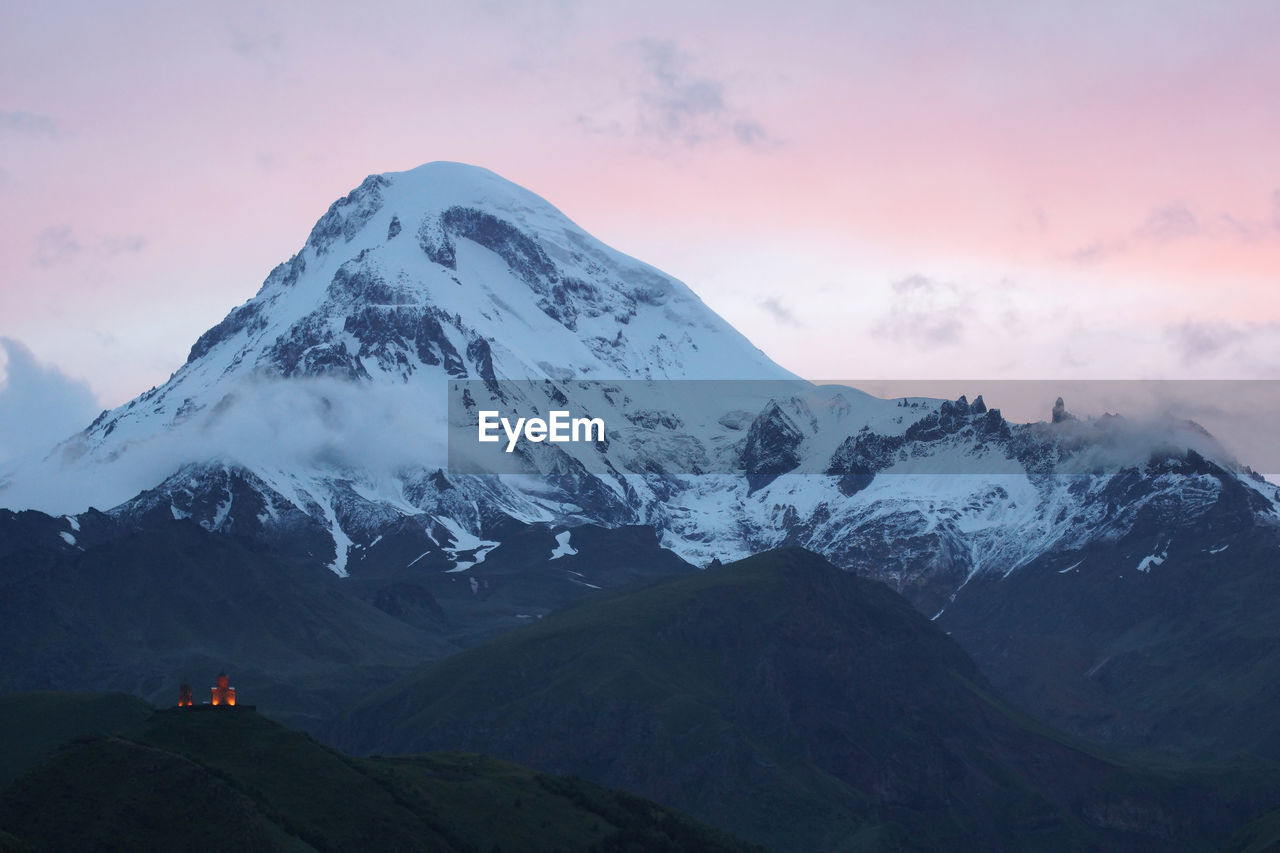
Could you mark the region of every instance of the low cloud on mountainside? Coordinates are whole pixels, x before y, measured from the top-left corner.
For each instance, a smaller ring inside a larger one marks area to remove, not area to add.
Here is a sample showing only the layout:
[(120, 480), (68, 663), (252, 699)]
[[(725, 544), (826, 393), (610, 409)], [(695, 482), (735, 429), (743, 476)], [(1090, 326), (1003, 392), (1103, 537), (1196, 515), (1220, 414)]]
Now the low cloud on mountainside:
[(98, 400), (88, 385), (82, 381), (66, 376), (56, 366), (40, 363), (25, 345), (10, 338), (0, 337), (0, 348), (5, 360), (4, 384), (0, 388), (0, 465), (23, 457), (42, 456), (58, 442), (87, 425), (99, 411)]
[[(440, 401), (411, 386), (374, 386), (331, 378), (296, 378), (287, 380), (267, 379), (243, 383), (216, 401), (145, 437), (124, 444), (119, 460), (109, 464), (91, 454), (85, 442), (69, 441), (60, 451), (59, 464), (43, 468), (5, 464), (5, 459), (30, 463), (91, 422), (96, 407), (62, 426), (30, 426), (10, 412), (32, 408), (37, 394), (20, 390), (38, 381), (21, 383), (11, 401), (7, 389), (0, 392), (0, 454), (12, 432), (16, 448), (25, 435), (45, 435), (48, 443), (27, 443), (36, 453), (0, 455), (0, 464), (13, 475), (7, 484), (0, 474), (0, 507), (15, 509), (31, 508), (53, 514), (82, 512), (89, 507), (111, 508), (156, 485), (189, 463), (221, 463), (268, 471), (321, 469), (375, 480), (394, 476), (402, 470), (447, 466), (445, 421)], [(69, 420), (77, 409), (69, 405), (60, 409)], [(54, 392), (49, 391), (51, 413), (57, 408)], [(28, 356), (20, 344), (5, 342)], [(72, 382), (54, 371), (53, 375), (65, 383)]]

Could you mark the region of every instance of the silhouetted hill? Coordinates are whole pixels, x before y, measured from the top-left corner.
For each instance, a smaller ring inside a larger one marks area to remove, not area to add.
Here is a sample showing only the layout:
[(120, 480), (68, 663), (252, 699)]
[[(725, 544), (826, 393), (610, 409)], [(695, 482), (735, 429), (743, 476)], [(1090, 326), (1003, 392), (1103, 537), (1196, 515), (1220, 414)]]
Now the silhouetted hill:
[(1280, 597), (1280, 551), (1270, 530), (1231, 528), (1230, 519), (1190, 524), (1179, 549), (1167, 549), (1159, 564), (1139, 571), (1140, 561), (1165, 532), (1151, 513), (1142, 517), (1129, 537), (1055, 557), (1071, 571), (1054, 570), (1046, 559), (995, 581), (981, 576), (936, 620), (970, 652), (1004, 695), (1054, 725), (1097, 740), (1148, 748), (1173, 749), (1227, 756), (1245, 751), (1280, 760), (1280, 640), (1275, 609)]
[[(207, 708), (158, 712), (116, 734), (81, 736), (0, 792), (0, 844), (43, 850), (120, 850), (415, 851), (573, 850), (744, 851), (752, 848), (681, 815), (630, 794), (604, 790), (586, 782), (550, 776), (477, 755), (453, 753), (406, 758), (352, 759), (246, 709)], [(70, 712), (54, 697), (24, 705), (16, 696), (12, 706), (33, 712), (16, 732), (40, 726), (37, 716), (53, 708), (61, 716)]]
[(0, 731), (4, 732), (4, 746), (0, 751), (0, 786), (7, 784), (15, 778), (40, 763), (59, 747), (75, 737), (96, 734), (113, 734), (137, 725), (152, 713), (152, 707), (137, 697), (120, 693), (24, 692), (20, 693), (0, 693)]
[[(0, 554), (0, 690), (123, 690), (163, 705), (176, 700), (176, 686), (185, 678), (209, 677), (228, 666), (249, 699), (278, 717), (309, 727), (363, 689), (385, 684), (404, 671), (455, 649), (440, 633), (408, 625), (362, 600), (326, 569), (301, 566), (277, 552), (236, 538), (209, 533), (191, 521), (170, 521), (142, 530), (118, 530), (84, 547), (29, 547)], [(196, 681), (193, 685), (201, 692), (209, 685)]]
[(337, 743), (355, 750), (406, 753), (454, 745), (640, 792), (777, 850), (982, 849), (1165, 849), (1225, 835), (1275, 801), (1275, 785), (1234, 768), (1216, 775), (1140, 772), (1091, 753), (1027, 722), (1000, 702), (962, 649), (885, 585), (839, 571), (816, 554), (783, 549), (691, 576), (599, 595), (441, 662), (366, 701), (328, 733)]

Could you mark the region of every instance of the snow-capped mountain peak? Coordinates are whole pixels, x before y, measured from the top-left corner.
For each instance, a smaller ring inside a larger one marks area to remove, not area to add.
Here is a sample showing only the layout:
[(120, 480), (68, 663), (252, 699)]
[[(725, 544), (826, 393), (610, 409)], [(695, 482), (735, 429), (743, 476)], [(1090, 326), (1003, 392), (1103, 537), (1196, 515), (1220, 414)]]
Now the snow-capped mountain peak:
[(363, 474), (373, 464), (378, 478), (388, 470), (438, 468), (444, 464), (442, 422), (448, 380), (515, 378), (789, 378), (788, 374), (702, 303), (686, 285), (610, 248), (586, 233), (547, 201), (483, 168), (437, 161), (406, 172), (372, 175), (321, 215), (300, 251), (269, 274), (258, 293), (197, 339), (186, 362), (167, 383), (102, 416), (45, 460), (14, 473), (0, 502), (71, 512), (119, 504), (190, 463), (245, 466), (283, 488), (283, 481)]
[[(1174, 528), (1218, 509), (1249, 523), (1275, 523), (1275, 492), (1184, 443), (1167, 452), (1099, 463), (1114, 446), (1139, 447), (1114, 423), (1077, 422), (1059, 400), (1046, 424), (1010, 424), (983, 400), (878, 399), (853, 389), (809, 386), (776, 365), (676, 280), (599, 242), (540, 197), (486, 170), (454, 163), (432, 163), (410, 171), (370, 176), (321, 216), (298, 253), (271, 272), (257, 294), (200, 337), (169, 382), (102, 416), (49, 457), (14, 472), (0, 494), (3, 505), (75, 514), (97, 504), (122, 518), (192, 518), (211, 529), (283, 542), (341, 575), (374, 563), (405, 572), (436, 564), (461, 573), (479, 565), (508, 525), (639, 524), (654, 527), (664, 545), (694, 562), (733, 558), (780, 545), (802, 545), (919, 594), (917, 604), (935, 610), (976, 574), (1005, 575), (1048, 555), (1120, 539), (1151, 518), (1159, 519), (1161, 542), (1195, 541)], [(449, 388), (475, 384), (475, 395), (521, 403), (530, 413), (570, 403), (609, 422), (607, 439), (565, 449), (544, 444), (520, 459), (529, 465), (523, 476), (486, 476), (450, 468), (445, 443)], [(758, 380), (707, 387), (667, 380)]]

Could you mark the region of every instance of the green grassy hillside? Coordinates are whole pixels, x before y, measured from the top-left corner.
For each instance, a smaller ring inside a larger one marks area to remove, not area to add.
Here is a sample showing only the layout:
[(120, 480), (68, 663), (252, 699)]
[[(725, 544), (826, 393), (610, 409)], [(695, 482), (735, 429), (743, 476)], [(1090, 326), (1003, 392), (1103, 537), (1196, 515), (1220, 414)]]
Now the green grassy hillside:
[[(301, 728), (310, 728), (360, 691), (386, 684), (425, 661), (437, 659), (455, 649), (436, 632), (407, 625), (359, 599), (325, 568), (297, 566), (277, 553), (235, 538), (208, 533), (192, 522), (169, 522), (154, 528), (119, 535), (81, 551), (27, 550), (0, 556), (0, 691), (61, 689), (122, 690), (161, 705), (176, 701), (176, 685), (186, 678), (210, 677), (225, 667), (233, 670), (237, 685), (262, 709)], [(206, 691), (208, 683), (196, 681), (195, 688)]]
[(778, 850), (989, 849), (1155, 849), (1212, 845), (1267, 806), (1275, 792), (1266, 772), (1234, 787), (1203, 777), (1134, 771), (1029, 723), (1001, 703), (961, 648), (888, 587), (837, 570), (815, 554), (787, 549), (691, 576), (597, 596), (438, 663), (368, 700), (327, 732), (336, 743), (357, 751), (412, 752), (455, 745), (633, 790)]
[[(1057, 727), (1108, 743), (1224, 757), (1245, 751), (1280, 760), (1280, 629), (1274, 606), (1280, 598), (1280, 554), (1273, 531), (1229, 526), (1206, 518), (1192, 527), (1196, 540), (1183, 540), (1154, 571), (1143, 573), (1135, 568), (1165, 531), (1156, 520), (1143, 516), (1132, 534), (1119, 542), (1096, 544), (1072, 556), (1051, 555), (1006, 577), (1000, 574), (976, 576), (938, 620), (973, 656), (1004, 695)], [(1079, 565), (1065, 574), (1057, 570), (1063, 563)]]
[[(42, 850), (96, 850), (227, 849), (285, 851), (402, 851), (595, 850), (739, 851), (753, 848), (650, 801), (576, 780), (548, 776), (509, 763), (462, 753), (383, 759), (353, 759), (249, 710), (205, 709), (157, 712), (115, 734), (80, 736), (0, 792), (0, 844)], [(51, 697), (25, 721), (9, 715), (25, 731), (40, 724), (33, 717), (52, 708), (64, 717), (74, 714)]]
[(138, 725), (152, 713), (153, 708), (139, 698), (121, 693), (26, 692), (22, 693), (0, 693), (0, 731), (5, 732), (4, 744), (0, 751), (0, 786), (6, 785), (20, 775), (38, 765), (58, 748), (74, 737), (95, 734), (112, 734)]

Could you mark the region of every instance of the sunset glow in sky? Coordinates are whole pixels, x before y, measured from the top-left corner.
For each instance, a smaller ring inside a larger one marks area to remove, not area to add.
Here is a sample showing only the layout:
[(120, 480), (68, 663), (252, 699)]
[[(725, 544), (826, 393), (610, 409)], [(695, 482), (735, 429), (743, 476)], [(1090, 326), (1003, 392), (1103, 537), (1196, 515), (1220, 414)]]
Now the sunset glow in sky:
[(597, 237), (678, 277), (782, 365), (813, 380), (870, 377), (1280, 378), (1280, 3), (984, 3), (490, 2), (477, 3), (231, 3), (205, 9), (163, 2), (3, 4), (0, 15), (0, 329), (9, 360), (85, 382), (101, 406), (116, 405), (170, 376), (199, 334), (255, 293), (268, 270), (300, 248), (315, 219), (366, 175), (444, 159), (483, 165), (545, 197)]

